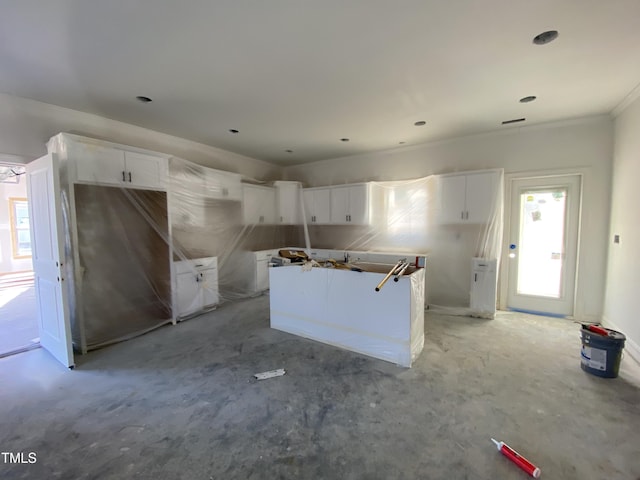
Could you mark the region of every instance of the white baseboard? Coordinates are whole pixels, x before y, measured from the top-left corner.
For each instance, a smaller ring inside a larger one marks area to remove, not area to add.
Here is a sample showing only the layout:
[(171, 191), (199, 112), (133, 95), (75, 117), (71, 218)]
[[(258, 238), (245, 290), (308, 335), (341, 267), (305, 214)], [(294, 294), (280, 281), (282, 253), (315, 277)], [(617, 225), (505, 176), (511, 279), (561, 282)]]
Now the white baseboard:
[[(627, 336), (625, 343), (625, 349), (628, 354), (634, 359), (634, 361), (640, 364), (640, 346), (635, 341), (631, 339)], [(617, 331), (621, 331), (621, 328), (607, 318), (603, 316), (602, 319), (602, 324), (605, 326)]]

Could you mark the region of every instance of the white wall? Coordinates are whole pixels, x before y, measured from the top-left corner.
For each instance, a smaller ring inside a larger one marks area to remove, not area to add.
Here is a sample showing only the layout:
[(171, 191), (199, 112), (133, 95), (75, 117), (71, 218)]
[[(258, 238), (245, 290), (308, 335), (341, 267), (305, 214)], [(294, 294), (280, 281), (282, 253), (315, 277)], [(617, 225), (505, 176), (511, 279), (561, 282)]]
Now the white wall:
[(26, 162), (46, 154), (46, 144), (50, 137), (60, 132), (68, 132), (170, 154), (213, 168), (239, 173), (247, 177), (262, 180), (274, 180), (282, 178), (282, 168), (268, 163), (184, 139), (124, 123), (89, 114), (0, 93), (0, 153), (14, 155)]
[(31, 270), (32, 266), (31, 259), (13, 259), (11, 232), (9, 205), (8, 198), (26, 198), (27, 194), (25, 181), (22, 178), (19, 184), (0, 183), (0, 274), (4, 273)]
[[(597, 116), (570, 121), (529, 127), (510, 128), (499, 132), (395, 149), (389, 151), (328, 160), (307, 165), (287, 167), (285, 173), (287, 179), (303, 181), (308, 186), (330, 185), (372, 180), (400, 180), (450, 172), (494, 168), (504, 168), (506, 174), (526, 176), (530, 173), (549, 173), (579, 170), (584, 173), (582, 229), (577, 284), (575, 317), (582, 320), (599, 320), (602, 316), (606, 262), (613, 138), (613, 122), (609, 116)], [(452, 231), (450, 241), (452, 246), (459, 249), (465, 260), (452, 266), (451, 274), (457, 284), (467, 283), (470, 267), (466, 258), (472, 256), (471, 244), (464, 231)]]
[[(627, 335), (626, 349), (640, 362), (640, 313), (639, 309), (640, 279), (640, 217), (637, 210), (640, 203), (640, 99), (637, 99), (614, 120), (614, 148), (611, 215), (606, 292), (604, 308), (604, 321)], [(614, 244), (612, 237), (620, 234), (620, 244)]]

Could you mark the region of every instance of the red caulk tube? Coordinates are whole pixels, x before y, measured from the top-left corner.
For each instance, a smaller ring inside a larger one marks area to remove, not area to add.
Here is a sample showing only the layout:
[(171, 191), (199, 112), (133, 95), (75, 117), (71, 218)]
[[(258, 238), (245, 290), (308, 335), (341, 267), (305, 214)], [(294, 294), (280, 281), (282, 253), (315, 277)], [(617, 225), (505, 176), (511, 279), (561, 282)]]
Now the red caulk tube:
[(494, 442), (498, 450), (505, 456), (528, 474), (534, 478), (539, 478), (541, 474), (540, 469), (534, 465), (503, 442), (499, 442), (492, 438), (491, 440)]

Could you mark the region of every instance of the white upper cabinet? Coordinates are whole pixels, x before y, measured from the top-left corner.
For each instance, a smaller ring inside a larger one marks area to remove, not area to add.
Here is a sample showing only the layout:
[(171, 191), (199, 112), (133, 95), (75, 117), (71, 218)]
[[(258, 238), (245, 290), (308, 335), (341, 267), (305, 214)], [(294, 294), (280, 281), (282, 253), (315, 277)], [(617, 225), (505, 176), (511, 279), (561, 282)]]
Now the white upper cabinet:
[(128, 146), (112, 144), (98, 145), (94, 139), (88, 139), (87, 143), (82, 142), (82, 137), (60, 134), (57, 141), (65, 144), (67, 151), (66, 159), (75, 175), (71, 177), (72, 181), (87, 183), (123, 186), (124, 187), (160, 190), (166, 190), (168, 174), (168, 158), (159, 154), (145, 153), (127, 150)]
[(125, 183), (128, 181), (130, 185), (134, 185), (138, 187), (151, 188), (166, 189), (167, 169), (167, 161), (166, 159), (153, 156), (146, 154), (125, 151), (124, 153), (126, 174)]
[(205, 196), (209, 198), (236, 201), (242, 201), (242, 188), (241, 177), (239, 174), (206, 168), (205, 171)]
[(355, 184), (336, 187), (331, 187), (331, 204), (330, 211), (331, 223), (336, 224), (366, 225), (370, 223), (370, 188), (368, 184)]
[(331, 221), (330, 210), (331, 212), (331, 189), (327, 187), (322, 187), (320, 188), (307, 188), (303, 189), (303, 197), (307, 224), (329, 224)]
[(491, 218), (494, 212), (496, 196), (498, 192), (499, 173), (495, 171), (487, 171), (464, 174), (444, 175), (439, 177), (440, 198), (439, 209), (439, 222), (445, 224), (452, 224), (471, 223), (476, 224), (487, 223)]
[(266, 224), (272, 224), (276, 223), (276, 192), (275, 188), (271, 187), (247, 184), (243, 184), (243, 222), (245, 225)]
[(124, 151), (115, 149), (91, 145), (80, 145), (72, 151), (77, 154), (73, 158), (76, 168), (76, 176), (78, 181), (94, 183), (102, 183), (119, 184), (126, 181), (126, 171), (125, 166)]
[(461, 223), (465, 221), (466, 203), (466, 175), (452, 175), (450, 176), (441, 176), (439, 179), (440, 194), (439, 215), (439, 219), (441, 223)]
[(302, 223), (301, 213), (301, 186), (299, 182), (289, 181), (277, 181), (273, 183), (276, 188), (277, 218), (277, 224), (293, 225)]

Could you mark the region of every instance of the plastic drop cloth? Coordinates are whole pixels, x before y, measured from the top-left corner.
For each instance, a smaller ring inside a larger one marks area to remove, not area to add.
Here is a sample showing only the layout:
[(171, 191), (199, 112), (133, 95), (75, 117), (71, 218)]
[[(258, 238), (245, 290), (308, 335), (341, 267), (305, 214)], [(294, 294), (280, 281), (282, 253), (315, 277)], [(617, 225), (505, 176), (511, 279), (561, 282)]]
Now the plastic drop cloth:
[[(48, 148), (60, 157), (67, 260), (66, 265), (74, 347), (82, 352), (138, 335), (162, 325), (208, 311), (222, 303), (261, 294), (265, 289), (265, 269), (282, 248), (325, 249), (338, 257), (358, 252), (375, 254), (392, 253), (392, 257), (418, 255), (427, 255), (425, 303), (446, 307), (451, 313), (472, 314), (469, 307), (471, 257), (500, 258), (502, 223), (502, 172), (498, 172), (494, 199), (485, 220), (473, 222), (442, 222), (441, 183), (436, 176), (404, 181), (371, 183), (367, 225), (308, 224), (302, 186), (289, 183), (281, 189), (280, 182), (267, 183), (212, 169), (175, 157), (168, 158), (168, 176), (166, 187), (158, 190), (74, 182), (73, 166), (91, 148), (114, 148), (113, 144), (61, 133), (50, 140)], [(188, 305), (187, 314), (181, 314), (182, 305)]]
[[(305, 223), (306, 241), (311, 248), (328, 248), (347, 251), (392, 252), (426, 255), (426, 303), (449, 314), (493, 317), (494, 311), (470, 309), (472, 258), (500, 259), (502, 242), (503, 218), (503, 170), (491, 170), (492, 186), (483, 194), (482, 216), (470, 219), (444, 215), (448, 196), (441, 176), (430, 176), (412, 180), (370, 183), (370, 223), (366, 225), (318, 225)], [(487, 172), (460, 172), (472, 176)], [(465, 200), (464, 184), (458, 194)], [(479, 279), (495, 283), (496, 277)], [(466, 209), (471, 210), (475, 207), (467, 204)]]

